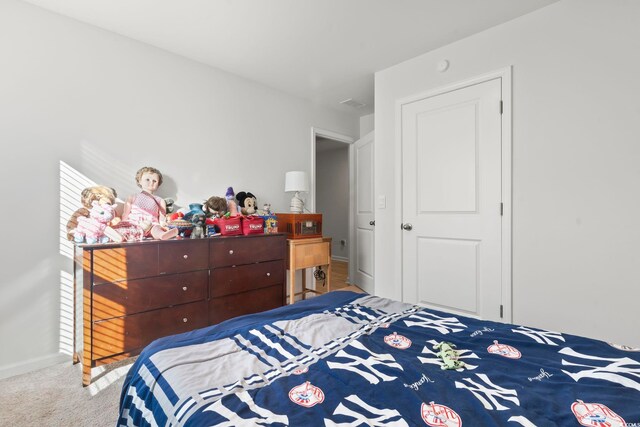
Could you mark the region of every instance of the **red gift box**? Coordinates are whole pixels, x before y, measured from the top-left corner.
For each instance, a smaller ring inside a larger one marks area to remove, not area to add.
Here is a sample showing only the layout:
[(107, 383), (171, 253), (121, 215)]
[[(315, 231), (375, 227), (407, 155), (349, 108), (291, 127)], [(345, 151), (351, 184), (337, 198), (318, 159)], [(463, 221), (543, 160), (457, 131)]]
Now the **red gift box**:
[(223, 236), (238, 235), (244, 234), (243, 233), (242, 221), (241, 216), (234, 216), (236, 217), (223, 218), (219, 218), (216, 220), (216, 224), (219, 228), (220, 232)]
[(242, 234), (246, 235), (253, 234), (264, 234), (264, 222), (263, 218), (258, 216), (251, 215), (243, 217), (242, 222)]

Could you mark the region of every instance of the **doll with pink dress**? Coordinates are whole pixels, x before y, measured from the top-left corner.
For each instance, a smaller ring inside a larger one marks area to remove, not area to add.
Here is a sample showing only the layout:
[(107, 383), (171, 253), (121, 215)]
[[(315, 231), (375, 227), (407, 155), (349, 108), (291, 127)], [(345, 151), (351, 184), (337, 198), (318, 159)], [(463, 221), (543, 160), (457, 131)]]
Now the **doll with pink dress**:
[(163, 178), (161, 173), (158, 169), (151, 167), (143, 167), (137, 171), (136, 176), (137, 185), (143, 190), (139, 193), (129, 196), (124, 207), (123, 220), (141, 227), (144, 231), (146, 237), (150, 236), (158, 240), (167, 240), (177, 236), (179, 230), (175, 229), (170, 229), (166, 227), (166, 203), (164, 199), (159, 197), (154, 194), (162, 183)]

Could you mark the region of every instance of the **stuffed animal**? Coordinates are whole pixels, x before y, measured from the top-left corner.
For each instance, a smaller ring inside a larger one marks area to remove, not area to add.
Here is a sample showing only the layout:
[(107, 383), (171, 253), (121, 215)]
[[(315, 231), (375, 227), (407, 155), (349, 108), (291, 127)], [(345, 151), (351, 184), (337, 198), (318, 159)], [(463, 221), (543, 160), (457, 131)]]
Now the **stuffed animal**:
[(166, 205), (166, 213), (169, 214), (173, 212), (174, 210), (174, 206), (175, 202), (173, 199), (169, 198), (165, 198), (164, 200)]
[(441, 370), (456, 369), (460, 369), (466, 367), (465, 363), (459, 360), (459, 354), (455, 349), (455, 345), (447, 342), (440, 342), (432, 347), (436, 350), (440, 350), (436, 355), (442, 359), (443, 363), (441, 366)]
[(234, 217), (238, 215), (238, 211), (237, 204), (235, 200), (235, 195), (234, 191), (232, 187), (228, 187), (225, 197), (227, 201), (227, 211), (224, 216), (227, 217)]
[(200, 214), (195, 214), (191, 217), (191, 221), (194, 225), (190, 236), (191, 239), (203, 238), (205, 237), (204, 230), (205, 219), (206, 217), (204, 213), (198, 213)]
[(242, 191), (237, 194), (236, 197), (241, 208), (240, 210), (243, 215), (251, 215), (256, 213), (256, 209), (257, 201), (256, 197), (250, 192), (246, 192)]
[(105, 231), (109, 223), (113, 218), (115, 205), (111, 205), (107, 203), (101, 203), (97, 201), (93, 201), (91, 210), (89, 212), (89, 217), (77, 217), (78, 224), (74, 231), (74, 241), (77, 243), (87, 243), (92, 244), (100, 242), (105, 243), (109, 241), (109, 237), (105, 235)]
[(82, 207), (76, 210), (71, 216), (66, 225), (68, 240), (75, 240), (74, 231), (78, 225), (78, 219), (82, 217), (88, 218), (90, 214), (90, 210), (93, 208), (92, 203), (96, 201), (103, 204), (107, 204), (115, 206), (114, 215), (104, 232), (113, 241), (118, 242), (122, 242), (122, 236), (110, 227), (115, 226), (120, 220), (120, 210), (121, 206), (115, 204), (117, 195), (115, 189), (100, 185), (97, 186), (87, 187), (82, 190), (80, 196)]
[(184, 220), (193, 222), (192, 218), (198, 215), (205, 215), (205, 213), (203, 209), (203, 205), (199, 203), (190, 203), (189, 206), (189, 211), (184, 214), (183, 218)]
[(224, 198), (216, 196), (212, 196), (203, 203), (203, 209), (207, 217), (223, 217), (227, 211), (227, 200)]

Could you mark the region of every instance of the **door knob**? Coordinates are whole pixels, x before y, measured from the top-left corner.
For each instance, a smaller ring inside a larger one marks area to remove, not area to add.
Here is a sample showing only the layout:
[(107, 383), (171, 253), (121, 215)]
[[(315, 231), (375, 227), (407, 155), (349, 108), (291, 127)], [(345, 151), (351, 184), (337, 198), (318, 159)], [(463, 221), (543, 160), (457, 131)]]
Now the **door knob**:
[(409, 231), (412, 230), (412, 224), (408, 223), (402, 225), (402, 229)]
[(374, 226), (375, 226), (375, 220), (371, 220), (373, 221), (369, 221), (369, 225)]

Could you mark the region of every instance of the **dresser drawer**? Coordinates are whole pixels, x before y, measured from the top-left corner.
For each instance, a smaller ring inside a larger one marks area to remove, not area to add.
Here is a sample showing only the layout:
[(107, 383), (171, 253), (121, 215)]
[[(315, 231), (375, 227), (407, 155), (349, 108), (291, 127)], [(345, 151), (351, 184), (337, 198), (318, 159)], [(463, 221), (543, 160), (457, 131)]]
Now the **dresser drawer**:
[(222, 267), (211, 270), (210, 282), (211, 298), (248, 291), (255, 289), (262, 288), (278, 284), (284, 284), (284, 260), (280, 260), (232, 267)]
[(284, 235), (261, 235), (257, 236), (252, 236), (221, 238), (210, 240), (210, 267), (220, 267), (283, 259), (285, 255), (285, 250), (286, 240)]
[(93, 249), (93, 283), (97, 284), (144, 277), (153, 276), (158, 275), (158, 245), (153, 243), (102, 249)]
[(207, 239), (195, 239), (191, 240), (177, 241), (166, 242), (169, 244), (159, 245), (159, 274), (167, 274), (178, 273), (196, 270), (207, 269), (209, 256), (208, 252), (209, 248)]
[(184, 332), (203, 327), (207, 325), (207, 301), (181, 305), (123, 317), (97, 322), (93, 324), (92, 359), (95, 360), (125, 352), (136, 353), (152, 341), (161, 337)]
[(193, 272), (185, 273), (96, 285), (93, 290), (93, 321), (102, 320), (170, 306), (203, 300), (207, 299), (208, 270), (202, 270)]
[(269, 287), (222, 297), (209, 300), (209, 324), (218, 323), (237, 316), (264, 311), (282, 306), (284, 303), (284, 284)]

